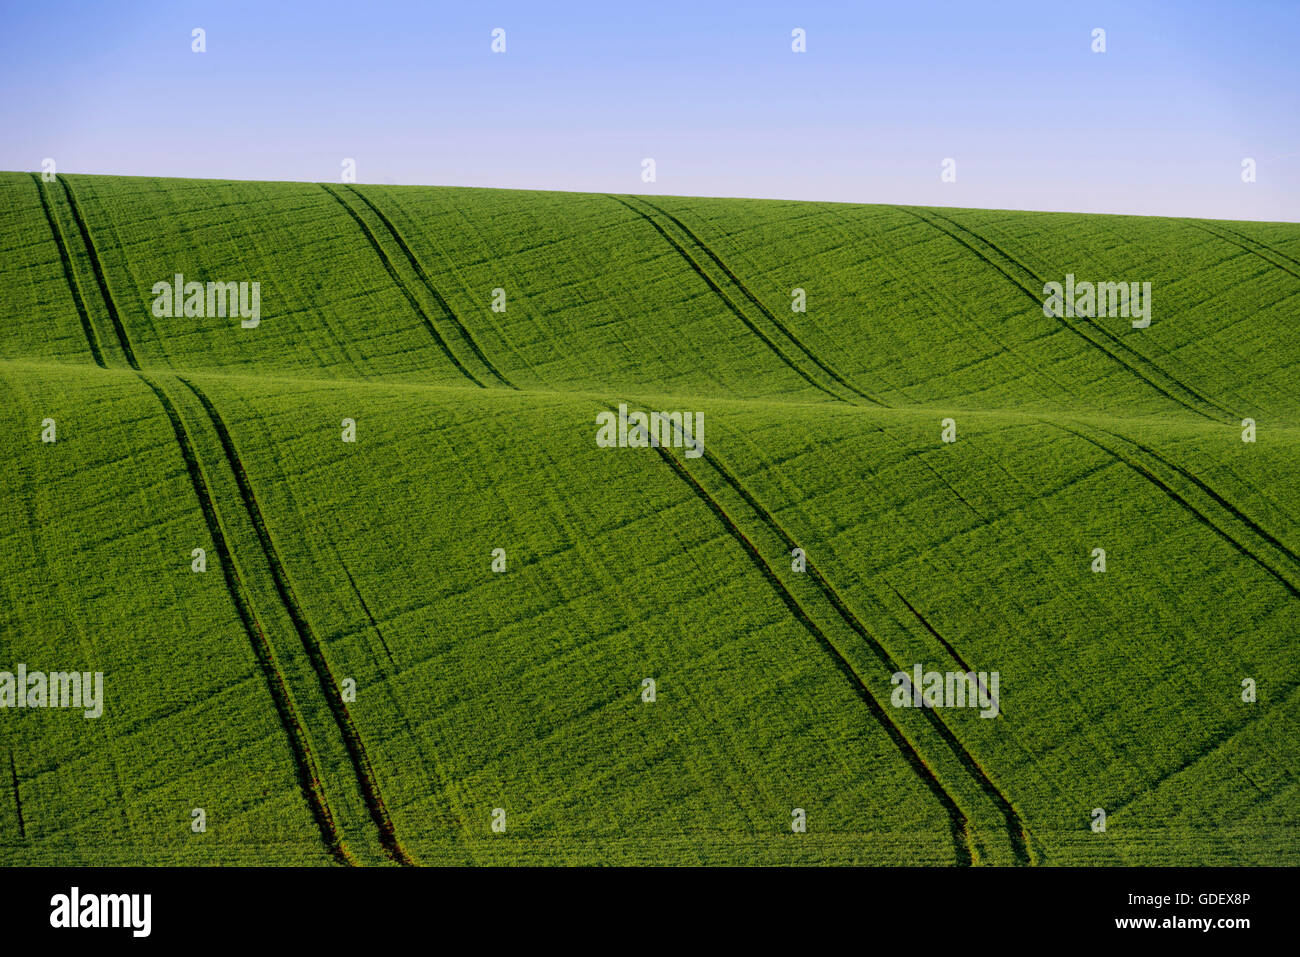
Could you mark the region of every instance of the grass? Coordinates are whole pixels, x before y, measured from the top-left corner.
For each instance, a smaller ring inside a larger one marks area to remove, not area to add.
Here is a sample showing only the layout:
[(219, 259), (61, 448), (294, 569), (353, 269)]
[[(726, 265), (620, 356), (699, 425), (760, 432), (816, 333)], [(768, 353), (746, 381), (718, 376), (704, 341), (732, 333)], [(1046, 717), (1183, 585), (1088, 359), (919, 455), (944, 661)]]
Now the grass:
[[(1299, 358), (1300, 226), (1281, 224), (599, 194), (62, 176), (56, 182), (0, 173), (0, 436), (0, 669), (104, 671), (103, 717), (59, 709), (0, 710), (0, 862), (11, 863), (730, 863), (1050, 864), (1300, 863), (1295, 635), (1300, 624), (1300, 407), (1294, 386)], [(597, 448), (595, 414), (618, 405), (705, 413), (705, 451)], [(914, 666), (1000, 673), (1000, 713), (892, 707), (890, 675)], [(1152, 324), (1043, 316), (1041, 285), (1065, 277), (1152, 283)], [(153, 316), (153, 285), (179, 272), (189, 280), (260, 281), (262, 319)], [(806, 810), (807, 833), (791, 833), (792, 809)], [(1242, 443), (1242, 418), (1255, 419), (1259, 440)], [(207, 572), (191, 572), (192, 549), (206, 549)], [(1092, 549), (1106, 549), (1106, 573), (1091, 572)], [(58, 442), (40, 442), (44, 419), (56, 420)], [(1242, 679), (1257, 681), (1258, 701), (1242, 702)], [(957, 442), (939, 441), (945, 418), (956, 420)], [(340, 441), (344, 418), (356, 421), (356, 443)]]

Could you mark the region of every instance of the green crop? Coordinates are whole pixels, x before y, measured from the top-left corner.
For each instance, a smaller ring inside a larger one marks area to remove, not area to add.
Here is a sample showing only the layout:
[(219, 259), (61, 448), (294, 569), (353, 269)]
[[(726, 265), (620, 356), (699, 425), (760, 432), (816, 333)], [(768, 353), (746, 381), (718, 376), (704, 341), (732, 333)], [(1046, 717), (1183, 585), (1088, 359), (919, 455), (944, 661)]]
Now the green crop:
[[(437, 188), (229, 182), (0, 173), (0, 863), (694, 863), (1045, 864), (1300, 863), (1300, 667), (1293, 652), (1300, 627), (1300, 227), (1284, 224), (790, 202)], [(1046, 284), (1151, 283), (1145, 329), (1126, 316), (1045, 315)], [(5, 702), (4, 673), (102, 673), (104, 713)], [(997, 708), (900, 706), (895, 674), (997, 672)], [(695, 415), (702, 444), (598, 443), (599, 415), (626, 410)]]

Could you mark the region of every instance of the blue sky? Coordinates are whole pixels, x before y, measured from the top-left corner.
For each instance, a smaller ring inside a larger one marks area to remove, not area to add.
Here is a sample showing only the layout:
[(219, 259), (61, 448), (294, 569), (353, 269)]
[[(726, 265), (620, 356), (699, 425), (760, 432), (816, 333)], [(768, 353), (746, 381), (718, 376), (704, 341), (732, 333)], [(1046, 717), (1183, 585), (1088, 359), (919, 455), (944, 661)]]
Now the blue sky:
[[(60, 171), (243, 179), (338, 180), (343, 158), (356, 158), (358, 181), (832, 200), (1300, 221), (1300, 2), (1258, 2), (816, 3), (605, 2), (572, 4), (165, 2), (7, 4), (0, 44), (0, 169), (33, 170), (53, 156)], [(1257, 182), (1242, 183), (1240, 163), (1248, 156), (1257, 162)], [(206, 29), (207, 53), (190, 52), (193, 27)], [(506, 53), (491, 53), (491, 30), (506, 29)], [(791, 30), (806, 30), (807, 53), (791, 52)], [(957, 182), (940, 182), (941, 162), (956, 159)], [(641, 160), (656, 160), (656, 183), (641, 182)], [(1091, 32), (1106, 29), (1106, 53), (1091, 52)]]

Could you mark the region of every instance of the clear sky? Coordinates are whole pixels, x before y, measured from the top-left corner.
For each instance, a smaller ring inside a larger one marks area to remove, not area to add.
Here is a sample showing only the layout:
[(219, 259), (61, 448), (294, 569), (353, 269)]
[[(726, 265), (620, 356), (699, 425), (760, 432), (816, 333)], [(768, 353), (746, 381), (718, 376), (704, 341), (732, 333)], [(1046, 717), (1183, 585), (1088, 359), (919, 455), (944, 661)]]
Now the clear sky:
[[(1300, 1), (989, 2), (733, 3), (607, 0), (559, 5), (389, 2), (67, 2), (5, 4), (0, 42), (0, 169), (35, 170), (50, 156), (60, 171), (241, 179), (338, 180), (343, 158), (355, 158), (358, 182), (438, 184), (1088, 211), (1300, 221)], [(944, 158), (956, 160), (956, 183), (939, 181)], [(657, 182), (641, 182), (641, 160), (655, 159)], [(206, 30), (206, 53), (190, 51), (194, 27)], [(506, 30), (506, 53), (491, 52), (492, 29)], [(807, 53), (790, 50), (794, 28), (806, 30)], [(1242, 183), (1242, 159), (1257, 162), (1257, 182)], [(1106, 53), (1092, 52), (1092, 30), (1106, 29)]]

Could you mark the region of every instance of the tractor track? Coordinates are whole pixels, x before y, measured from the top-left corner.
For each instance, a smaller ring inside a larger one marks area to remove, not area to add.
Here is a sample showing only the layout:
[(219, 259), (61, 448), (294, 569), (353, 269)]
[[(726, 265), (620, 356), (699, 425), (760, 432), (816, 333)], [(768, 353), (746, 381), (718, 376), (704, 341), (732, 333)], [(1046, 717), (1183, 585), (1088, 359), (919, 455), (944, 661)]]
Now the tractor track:
[(1232, 516), (1288, 558), (1300, 570), (1300, 556), (1285, 543), (1239, 509), (1192, 472), (1170, 461), (1147, 445), (1109, 430), (1101, 429), (1112, 436), (1134, 447), (1162, 464), (1201, 490)]
[[(1280, 583), (1293, 597), (1300, 598), (1300, 587), (1249, 548), (1246, 544), (1227, 531), (1182, 495), (1145, 464), (1112, 448), (1105, 443), (1075, 428), (1057, 423), (1048, 423), (1100, 449), (1154, 485), (1181, 508)], [(1265, 534), (1241, 515), (1233, 510), (1234, 514), (1259, 534)], [(1285, 546), (1278, 543), (1274, 545), (1290, 556)], [(1115, 438), (1122, 438), (1107, 432)], [(1276, 541), (1269, 536), (1270, 542)]]
[[(1017, 863), (1022, 864), (1032, 863), (1027, 829), (1014, 807), (947, 725), (933, 709), (921, 709), (925, 717), (951, 750), (954, 756), (990, 801), (997, 807), (1004, 818)], [(848, 627), (862, 639), (881, 663), (892, 673), (903, 670), (875, 636), (869, 631), (811, 559), (804, 559), (811, 579)], [(705, 451), (703, 458), (781, 540), (790, 550), (798, 544), (771, 514), (712, 453)]]
[(140, 367), (122, 321), (120, 313), (109, 289), (101, 261), (89, 232), (88, 227), (66, 177), (59, 177), (58, 181), (63, 187), (73, 217), (81, 237), (105, 307), (126, 360), (131, 369), (140, 372)]
[(360, 228), (379, 257), (387, 273), (413, 310), (420, 318), (433, 339), (450, 362), (468, 379), (481, 389), (488, 387), (460, 361), (451, 349), (448, 343), (438, 331), (434, 322), (400, 276), (390, 258), (371, 229), (352, 206), (331, 186), (320, 184), (322, 189), (339, 203)]
[(298, 717), (283, 674), (275, 664), (273, 651), (264, 629), (256, 615), (223, 531), (214, 501), (198, 460), (193, 443), (177, 410), (163, 389), (142, 373), (137, 373), (158, 399), (171, 425), (221, 566), (227, 589), (233, 600), (289, 742), (300, 787), (305, 795), (326, 846), (337, 861), (347, 864), (353, 863), (328, 805), (321, 776), (303, 727)]
[(178, 380), (193, 394), (205, 411), (218, 437), (229, 467), (235, 478), (246, 512), (266, 559), (278, 595), (291, 620), (342, 738), (369, 813), (378, 830), (385, 853), (400, 865), (413, 863), (397, 838), (394, 826), (377, 784), (372, 764), (318, 640), (299, 604), (253, 491), (245, 469), (223, 420), (204, 392), (186, 378), (178, 376)]
[[(894, 595), (901, 601), (924, 628), (930, 634), (936, 639), (954, 660), (958, 662), (967, 673), (975, 671), (955, 649), (933, 626), (923, 614), (919, 611), (891, 584), (887, 583)], [(1001, 710), (999, 710), (999, 718), (1001, 715)]]
[(676, 241), (654, 217), (633, 205), (622, 196), (608, 195), (609, 199), (622, 205), (649, 223), (656, 231), (680, 256), (737, 318), (773, 352), (785, 365), (813, 387), (839, 401), (850, 401), (842, 395), (818, 381), (791, 359), (769, 335), (759, 328), (705, 270), (686, 248)]
[[(897, 745), (903, 733), (889, 718), (853, 666), (782, 582), (754, 544), (723, 507), (677, 458), (661, 445), (654, 450), (693, 491), (743, 547), (760, 572), (796, 617), (833, 656), (840, 670), (855, 683), (859, 695), (869, 699), (873, 715), (893, 729), (891, 736)], [(964, 770), (1002, 815), (1016, 864), (1033, 864), (1028, 831), (1014, 807), (952, 731), (932, 709), (923, 709), (924, 716)], [(902, 670), (875, 636), (870, 632), (811, 560), (805, 559), (807, 571), (821, 594), (847, 626), (864, 641), (877, 659), (891, 674)], [(776, 519), (712, 453), (704, 449), (702, 459), (790, 550), (798, 544)], [(945, 789), (943, 800), (960, 814), (960, 828), (953, 831), (965, 835), (965, 853), (970, 854), (969, 822)], [(961, 660), (947, 642), (939, 639), (954, 657)], [(932, 777), (933, 772), (916, 753), (917, 759)], [(903, 751), (913, 750), (909, 741)]]
[[(344, 847), (342, 836), (326, 801), (323, 782), (297, 714), (284, 676), (276, 666), (270, 642), (252, 607), (221, 524), (213, 495), (203, 473), (193, 441), (181, 417), (165, 390), (140, 369), (88, 228), (66, 181), (62, 181), (99, 289), (127, 363), (159, 401), (170, 422), (221, 564), (227, 585), (274, 700), (281, 723), (290, 739), (296, 772), (328, 850), (341, 863), (356, 863)], [(413, 863), (402, 847), (374, 780), (374, 771), (319, 646), (292, 591), (225, 424), (203, 392), (185, 378), (176, 377), (200, 403), (215, 430), (265, 558), (277, 592), (303, 646), (340, 733), (369, 814), (378, 829), (384, 852), (399, 864)], [(68, 280), (75, 285), (71, 271)]]
[(958, 865), (968, 866), (973, 863), (969, 820), (913, 745), (892, 721), (848, 660), (786, 587), (755, 545), (726, 511), (676, 458), (663, 447), (655, 447), (662, 459), (719, 521), (742, 548), (759, 574), (777, 594), (793, 616), (831, 656), (838, 670), (848, 679), (857, 695), (867, 706), (872, 716), (889, 737), (905, 760), (944, 809), (948, 816)]
[[(286, 735), (297, 781), (330, 855), (339, 863), (351, 863), (326, 799), (320, 774), (305, 733), (297, 716), (283, 676), (277, 667), (262, 625), (255, 615), (220, 523), (213, 498), (198, 462), (193, 443), (176, 409), (162, 388), (133, 366), (137, 375), (158, 400), (170, 424), (221, 566), (225, 583), (273, 702), (279, 722)], [(66, 277), (82, 320), (87, 339), (98, 364), (106, 369), (87, 307), (81, 296), (68, 250), (38, 178), (43, 203), (63, 261)], [(99, 289), (111, 316), (117, 315), (87, 230), (78, 213), (77, 217), (83, 242), (99, 282)], [(134, 364), (134, 355), (119, 320), (114, 325), (124, 353)]]
[(60, 228), (48, 199), (44, 185), (39, 175), (33, 173), (41, 203), (58, 249), (65, 275), (67, 279), (78, 315), (94, 361), (100, 368), (107, 368), (89, 313), (76, 280), (70, 255)]
[(1270, 256), (1256, 248), (1257, 246), (1295, 266), (1300, 267), (1300, 263), (1283, 253), (1263, 243), (1221, 225), (1216, 229), (1199, 222), (1191, 222), (1192, 226), (1241, 249), (1267, 262), (1271, 265), (1285, 272), (1300, 280), (1300, 273), (1284, 263), (1277, 262)]
[(421, 281), (440, 308), (457, 328), (476, 357), (489, 372), (503, 385), (518, 391), (518, 387), (496, 368), (472, 336), (467, 325), (460, 320), (449, 304), (434, 285), (423, 266), (394, 224), (378, 206), (355, 187), (345, 187), (371, 210), (384, 226), (403, 253)]
[(672, 214), (642, 197), (632, 198), (653, 210), (676, 226), (725, 276), (770, 322), (824, 374), (848, 392), (867, 402), (880, 407), (887, 407), (884, 403), (853, 385), (848, 379), (814, 353), (756, 296), (711, 248), (693, 231)]
[[(1092, 325), (1117, 348), (1109, 348), (1105, 342), (1087, 333), (1081, 325), (1067, 322), (1062, 317), (1061, 324), (1153, 389), (1172, 401), (1211, 421), (1221, 421), (1221, 417), (1234, 418), (1233, 413), (1180, 381), (1150, 359), (1138, 352), (1098, 324)], [(963, 246), (1018, 287), (1041, 309), (1044, 301), (1038, 292), (957, 232), (965, 233), (1032, 279), (1042, 288), (1043, 282), (1035, 272), (991, 242), (963, 226), (929, 209), (925, 210), (933, 219), (910, 207), (898, 207)], [(1122, 350), (1134, 358), (1134, 363), (1127, 362), (1116, 350)], [(1165, 380), (1166, 386), (1156, 381), (1152, 375)], [(1143, 371), (1143, 365), (1151, 371), (1151, 375)], [(1180, 397), (1174, 393), (1178, 390), (1186, 395)], [(948, 224), (949, 229), (935, 220)]]

